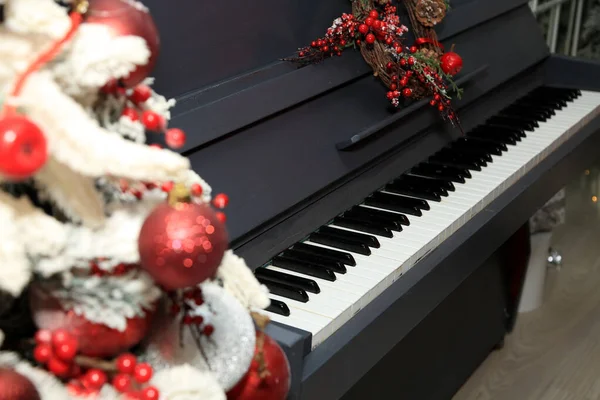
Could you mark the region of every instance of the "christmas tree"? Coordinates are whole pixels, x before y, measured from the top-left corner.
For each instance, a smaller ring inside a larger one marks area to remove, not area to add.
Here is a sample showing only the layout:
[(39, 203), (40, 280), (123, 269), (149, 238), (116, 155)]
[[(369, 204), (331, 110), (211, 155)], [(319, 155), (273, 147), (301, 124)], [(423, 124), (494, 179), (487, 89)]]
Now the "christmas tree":
[[(97, 398), (102, 399), (285, 399), (289, 386), (289, 365), (279, 346), (262, 331), (269, 320), (253, 311), (269, 306), (267, 294), (245, 263), (228, 248), (224, 209), (229, 201), (225, 194), (212, 195), (210, 186), (191, 170), (189, 160), (172, 150), (183, 146), (186, 132), (169, 125), (170, 110), (176, 103), (152, 91), (149, 75), (159, 53), (159, 37), (148, 9), (135, 0), (5, 0), (0, 8), (0, 342), (0, 398), (14, 400)], [(147, 145), (147, 135), (153, 135), (168, 146)]]
[(588, 14), (583, 26), (581, 38), (581, 45), (577, 56), (594, 59), (600, 59), (600, 0), (592, 0), (588, 7)]

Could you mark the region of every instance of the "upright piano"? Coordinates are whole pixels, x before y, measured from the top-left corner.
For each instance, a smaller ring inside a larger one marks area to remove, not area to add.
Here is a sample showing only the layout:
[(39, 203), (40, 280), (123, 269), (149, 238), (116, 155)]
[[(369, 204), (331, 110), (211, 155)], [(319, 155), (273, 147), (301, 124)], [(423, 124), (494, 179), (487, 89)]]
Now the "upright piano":
[[(437, 30), (445, 46), (455, 44), (466, 65), (457, 79), (466, 92), (456, 105), (465, 134), (441, 122), (436, 113), (418, 102), (396, 112), (389, 109), (384, 88), (358, 53), (350, 51), (315, 66), (300, 68), (281, 60), (322, 33), (336, 17), (350, 10), (349, 0), (176, 1), (147, 0), (162, 33), (162, 54), (156, 71), (158, 91), (178, 99), (172, 124), (184, 128), (190, 137), (182, 152), (190, 158), (194, 169), (219, 192), (227, 193), (232, 200), (227, 213), (232, 246), (271, 290), (272, 304), (266, 312), (273, 320), (269, 332), (285, 350), (293, 373), (290, 399), (449, 399), (506, 334), (514, 317), (514, 290), (509, 290), (506, 271), (495, 255), (539, 207), (575, 175), (596, 159), (600, 148), (600, 63), (551, 55), (526, 0), (452, 0), (452, 10)], [(409, 22), (399, 6), (402, 21)]]

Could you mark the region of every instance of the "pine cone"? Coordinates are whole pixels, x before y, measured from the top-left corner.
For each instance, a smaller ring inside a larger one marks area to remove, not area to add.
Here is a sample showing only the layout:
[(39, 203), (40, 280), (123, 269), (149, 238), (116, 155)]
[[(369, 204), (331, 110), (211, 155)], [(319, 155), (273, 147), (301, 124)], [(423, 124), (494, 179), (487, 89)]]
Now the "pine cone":
[(439, 57), (439, 55), (437, 51), (433, 49), (423, 48), (420, 51), (421, 54), (425, 57), (431, 59), (438, 59)]
[(379, 5), (383, 6), (387, 4), (391, 3), (391, 0), (376, 0), (376, 1)]
[(428, 27), (432, 27), (436, 25), (442, 21), (446, 15), (447, 7), (445, 0), (418, 0), (415, 10), (416, 17), (419, 22), (423, 25)]

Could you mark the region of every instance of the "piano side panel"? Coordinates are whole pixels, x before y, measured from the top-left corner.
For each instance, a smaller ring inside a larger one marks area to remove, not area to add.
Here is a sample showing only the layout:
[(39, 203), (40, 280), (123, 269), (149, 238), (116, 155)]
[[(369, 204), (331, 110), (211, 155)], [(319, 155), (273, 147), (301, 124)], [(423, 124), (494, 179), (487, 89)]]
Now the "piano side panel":
[[(430, 314), (503, 243), (549, 198), (581, 171), (599, 158), (597, 150), (600, 146), (600, 118), (596, 118), (509, 189), (388, 289), (310, 354), (306, 358), (304, 372), (303, 399), (338, 399), (361, 379)], [(427, 353), (428, 349), (424, 347), (421, 352)], [(339, 384), (331, 385), (332, 380)], [(452, 324), (446, 328), (452, 330)]]

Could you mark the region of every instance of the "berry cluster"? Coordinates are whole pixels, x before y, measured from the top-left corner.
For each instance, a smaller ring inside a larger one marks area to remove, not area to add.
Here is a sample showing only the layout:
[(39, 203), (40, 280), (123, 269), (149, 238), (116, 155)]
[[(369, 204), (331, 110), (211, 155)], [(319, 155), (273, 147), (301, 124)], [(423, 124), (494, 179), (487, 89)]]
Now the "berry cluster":
[(353, 15), (349, 14), (343, 14), (341, 18), (337, 18), (332, 25), (327, 31), (325, 37), (312, 41), (311, 45), (300, 49), (298, 53), (299, 61), (309, 64), (319, 62), (326, 58), (334, 55), (341, 56), (343, 50), (352, 44), (354, 36), (355, 37), (358, 24)]
[(171, 295), (172, 304), (172, 308), (171, 310), (174, 315), (178, 315), (183, 312), (182, 325), (192, 325), (198, 328), (197, 332), (209, 338), (214, 332), (214, 326), (205, 322), (203, 317), (194, 313), (195, 306), (200, 306), (204, 304), (204, 299), (201, 288), (196, 287), (185, 290), (182, 294), (183, 301), (179, 300), (175, 294)]
[(152, 90), (147, 85), (139, 85), (129, 90), (126, 89), (115, 82), (111, 82), (103, 88), (103, 92), (108, 95), (119, 97), (127, 97), (126, 105), (121, 112), (121, 116), (128, 118), (133, 121), (140, 121), (148, 131), (157, 132), (164, 132), (166, 144), (171, 148), (176, 149), (183, 147), (185, 143), (186, 137), (185, 132), (178, 128), (171, 128), (167, 129), (167, 124), (165, 120), (162, 116), (155, 112), (146, 108), (146, 103), (152, 96)]
[(79, 366), (75, 363), (75, 359), (78, 349), (78, 342), (76, 338), (67, 331), (61, 329), (53, 332), (46, 330), (40, 330), (36, 333), (35, 338), (36, 345), (33, 354), (35, 360), (42, 365), (45, 365), (50, 372), (56, 376), (63, 379), (80, 375), (81, 373)]
[(159, 397), (159, 390), (152, 386), (142, 386), (149, 382), (153, 374), (153, 369), (148, 363), (138, 363), (136, 357), (132, 354), (127, 353), (119, 356), (116, 360), (116, 367), (117, 371), (112, 380), (113, 387), (119, 392), (125, 394), (127, 399), (152, 400), (157, 400)]
[[(399, 18), (396, 14), (396, 7), (388, 4), (381, 15), (377, 10), (371, 10), (366, 18), (358, 27), (358, 31), (363, 39), (368, 44), (374, 44), (377, 40), (395, 49), (402, 49), (401, 44), (401, 39), (404, 33), (408, 31), (407, 27), (400, 24)], [(355, 42), (360, 45), (361, 41), (358, 37)]]
[(96, 261), (91, 261), (90, 266), (91, 274), (95, 276), (101, 277), (110, 276), (116, 276), (114, 277), (122, 276), (128, 273), (133, 270), (138, 268), (138, 265), (134, 264), (126, 264), (122, 263), (115, 266), (111, 271), (107, 271), (100, 268)]

